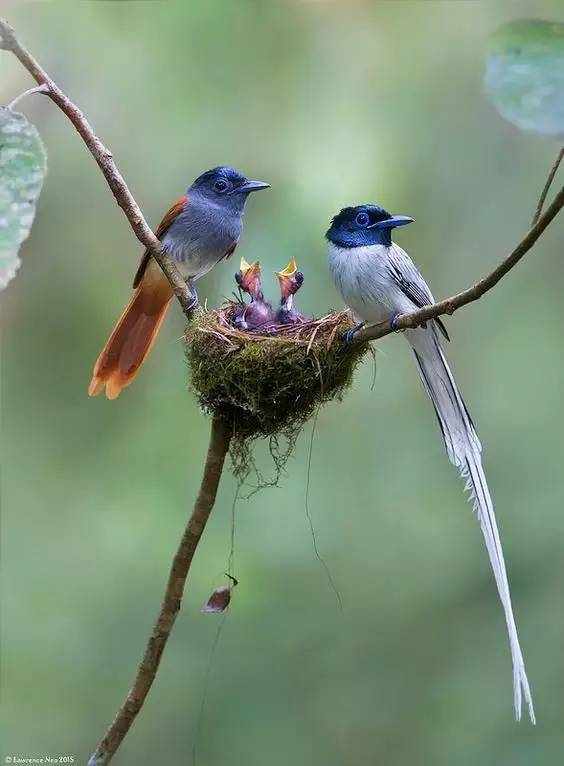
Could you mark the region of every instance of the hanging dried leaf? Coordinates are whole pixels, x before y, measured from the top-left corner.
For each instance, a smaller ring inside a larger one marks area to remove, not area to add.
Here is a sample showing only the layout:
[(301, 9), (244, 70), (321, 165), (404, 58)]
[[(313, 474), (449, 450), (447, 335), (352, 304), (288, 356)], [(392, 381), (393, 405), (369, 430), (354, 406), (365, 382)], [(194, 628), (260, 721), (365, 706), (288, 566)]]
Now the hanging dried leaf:
[(213, 613), (221, 613), (225, 611), (229, 605), (233, 588), (238, 585), (238, 581), (233, 577), (226, 573), (226, 575), (231, 581), (230, 585), (215, 589), (209, 598), (203, 610), (204, 612)]
[(208, 599), (203, 611), (213, 613), (220, 613), (225, 611), (229, 604), (231, 599), (231, 587), (225, 586), (215, 590)]

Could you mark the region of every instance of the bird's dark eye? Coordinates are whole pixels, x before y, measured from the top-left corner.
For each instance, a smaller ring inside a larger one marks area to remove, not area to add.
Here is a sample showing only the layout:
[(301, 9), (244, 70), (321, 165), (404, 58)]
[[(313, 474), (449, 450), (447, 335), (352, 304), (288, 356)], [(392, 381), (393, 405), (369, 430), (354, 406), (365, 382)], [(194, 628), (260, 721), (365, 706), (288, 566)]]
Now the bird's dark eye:
[(355, 221), (357, 225), (361, 227), (365, 227), (368, 225), (369, 221), (369, 217), (367, 213), (365, 212), (361, 212), (357, 214)]
[(216, 191), (221, 193), (226, 191), (228, 187), (228, 182), (224, 179), (217, 179), (214, 184), (214, 188)]

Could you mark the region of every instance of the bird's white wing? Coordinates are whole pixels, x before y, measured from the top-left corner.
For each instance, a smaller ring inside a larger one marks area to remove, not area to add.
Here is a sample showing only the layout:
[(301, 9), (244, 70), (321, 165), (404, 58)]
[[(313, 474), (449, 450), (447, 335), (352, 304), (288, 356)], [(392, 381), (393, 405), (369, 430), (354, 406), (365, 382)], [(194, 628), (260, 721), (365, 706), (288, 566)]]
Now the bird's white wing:
[[(435, 302), (429, 287), (409, 256), (398, 246), (394, 244), (388, 249), (388, 269), (390, 277), (394, 282), (417, 308), (422, 308)], [(443, 323), (438, 317), (435, 321), (446, 340), (451, 340)]]

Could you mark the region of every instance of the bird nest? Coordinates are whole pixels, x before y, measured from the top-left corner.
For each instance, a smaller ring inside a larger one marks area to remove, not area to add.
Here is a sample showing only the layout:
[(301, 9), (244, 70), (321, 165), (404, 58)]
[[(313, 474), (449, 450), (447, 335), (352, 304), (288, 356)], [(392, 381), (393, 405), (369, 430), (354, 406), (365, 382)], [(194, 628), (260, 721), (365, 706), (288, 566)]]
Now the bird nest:
[(280, 434), (297, 433), (320, 404), (340, 398), (351, 383), (355, 369), (370, 348), (368, 344), (346, 344), (341, 335), (354, 324), (348, 312), (330, 313), (320, 318), (294, 324), (268, 325), (251, 332), (237, 329), (232, 324), (237, 307), (236, 303), (230, 302), (213, 311), (198, 310), (187, 327), (185, 337), (187, 357), (191, 368), (191, 386), (204, 411), (218, 415), (232, 427), (234, 435), (240, 440), (262, 437), (276, 437)]

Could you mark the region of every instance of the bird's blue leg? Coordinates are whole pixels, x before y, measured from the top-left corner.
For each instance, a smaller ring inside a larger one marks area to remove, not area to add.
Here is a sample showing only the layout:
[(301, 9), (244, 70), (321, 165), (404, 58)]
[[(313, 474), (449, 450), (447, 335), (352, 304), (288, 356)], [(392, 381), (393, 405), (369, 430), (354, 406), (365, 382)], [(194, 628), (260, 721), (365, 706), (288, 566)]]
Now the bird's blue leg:
[(365, 326), (365, 322), (358, 323), (350, 329), (344, 332), (342, 337), (343, 337), (344, 342), (348, 345), (352, 344), (355, 334)]
[(399, 318), (401, 315), (401, 313), (396, 313), (391, 316), (390, 320), (390, 326), (394, 332), (402, 332), (402, 328), (398, 329), (397, 326), (397, 322)]
[(199, 300), (197, 292), (192, 281), (189, 281), (188, 284), (192, 297), (189, 305), (187, 311), (191, 311), (197, 307), (199, 303)]

